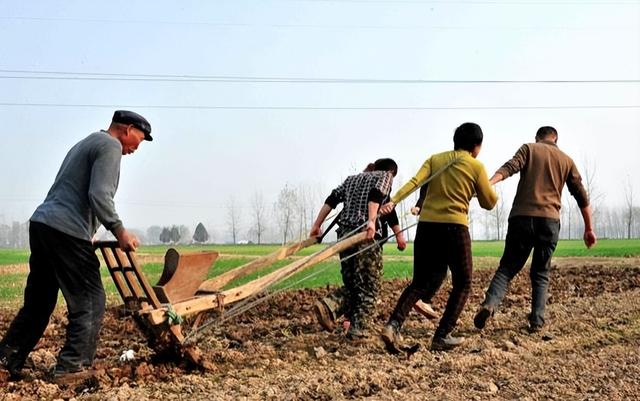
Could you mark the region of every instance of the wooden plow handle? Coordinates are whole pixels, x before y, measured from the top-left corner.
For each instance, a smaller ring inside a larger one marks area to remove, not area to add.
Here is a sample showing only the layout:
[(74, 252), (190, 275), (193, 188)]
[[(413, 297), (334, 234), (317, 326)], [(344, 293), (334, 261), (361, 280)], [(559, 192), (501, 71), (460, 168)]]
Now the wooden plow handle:
[(301, 241), (283, 246), (270, 254), (256, 259), (203, 282), (198, 289), (198, 293), (206, 293), (217, 292), (232, 281), (258, 271), (290, 256), (296, 253), (300, 250), (308, 247), (317, 243), (315, 236)]
[(100, 250), (108, 270), (120, 295), (128, 308), (135, 307), (133, 304), (138, 304), (140, 310), (156, 309), (160, 307), (160, 302), (151, 286), (147, 280), (139, 266), (134, 252), (125, 252), (120, 249), (117, 241), (100, 241), (94, 243), (94, 247)]

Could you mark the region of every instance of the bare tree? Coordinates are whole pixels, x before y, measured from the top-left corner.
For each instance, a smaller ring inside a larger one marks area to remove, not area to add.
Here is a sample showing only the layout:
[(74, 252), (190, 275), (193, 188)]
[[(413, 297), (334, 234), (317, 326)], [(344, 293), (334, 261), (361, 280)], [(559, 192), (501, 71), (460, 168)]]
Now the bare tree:
[(505, 205), (504, 197), (504, 193), (501, 187), (497, 190), (498, 194), (498, 200), (494, 208), (490, 213), (492, 217), (494, 227), (496, 235), (495, 239), (499, 240), (503, 238), (504, 234), (504, 230), (507, 222), (508, 211)]
[(589, 198), (592, 211), (592, 217), (594, 221), (594, 225), (596, 225), (598, 221), (598, 215), (604, 198), (604, 194), (599, 189), (596, 184), (597, 168), (596, 162), (590, 158), (585, 158), (583, 174), (584, 178), (585, 188)]
[(306, 237), (308, 234), (315, 218), (315, 209), (320, 202), (319, 200), (321, 192), (318, 185), (314, 186), (307, 183), (301, 183), (297, 189), (297, 199), (296, 206), (298, 219), (297, 223), (298, 227), (298, 236), (302, 238)]
[[(409, 200), (402, 202), (396, 207), (396, 211), (398, 215), (399, 222), (401, 229), (405, 229), (407, 230), (403, 232), (407, 242), (411, 242), (412, 234), (410, 229), (406, 229), (408, 227), (412, 224), (410, 221), (414, 221), (413, 216), (409, 211), (414, 203), (418, 200), (419, 194), (419, 189), (416, 191), (414, 191), (411, 201), (413, 203), (409, 203)], [(404, 179), (403, 174), (399, 172), (394, 179), (395, 183), (400, 183), (399, 187), (404, 183)], [(385, 203), (389, 201), (388, 197), (384, 202)], [(393, 194), (389, 194), (390, 197)]]
[[(408, 216), (411, 215), (407, 210), (407, 202), (402, 202), (396, 207), (396, 211), (401, 229), (407, 228), (409, 224), (408, 221)], [(403, 234), (405, 237), (407, 242), (410, 242), (411, 238), (410, 235), (409, 230), (405, 230)], [(393, 234), (390, 231), (389, 234)], [(395, 236), (393, 240), (396, 240)]]
[(469, 221), (469, 229), (470, 237), (472, 241), (475, 239), (474, 228), (475, 230), (476, 219), (478, 211), (479, 210), (475, 209), (473, 204), (470, 204), (469, 207), (468, 219)]
[(237, 236), (239, 231), (240, 221), (240, 210), (238, 206), (237, 202), (234, 196), (229, 196), (227, 203), (227, 226), (229, 234), (231, 235), (233, 244), (237, 244)]
[(633, 188), (629, 174), (627, 176), (623, 186), (623, 190), (625, 202), (625, 207), (624, 212), (625, 222), (627, 230), (627, 239), (631, 239), (632, 235), (632, 230), (634, 215), (634, 199)]
[(255, 234), (257, 240), (257, 244), (262, 244), (262, 238), (266, 230), (266, 206), (262, 192), (255, 191), (251, 199), (251, 205), (252, 213), (253, 225), (250, 231), (254, 236)]
[(286, 185), (280, 192), (274, 210), (277, 222), (282, 234), (281, 233), (283, 239), (282, 243), (285, 244), (290, 237), (295, 226), (295, 218), (298, 199), (295, 191)]
[(575, 215), (574, 211), (575, 209), (574, 204), (570, 198), (570, 197), (566, 196), (563, 198), (567, 199), (566, 204), (562, 206), (561, 211), (561, 220), (563, 220), (562, 226), (561, 230), (565, 230), (565, 238), (570, 240), (572, 237), (573, 222), (575, 219)]
[(158, 243), (160, 236), (162, 232), (162, 227), (155, 225), (151, 225), (146, 231), (147, 240), (150, 244), (154, 244)]
[(192, 240), (192, 235), (188, 226), (184, 225), (179, 225), (178, 229), (180, 237), (179, 241), (180, 243), (184, 243), (186, 244), (191, 242)]
[(309, 201), (310, 195), (308, 187), (304, 184), (300, 184), (297, 189), (297, 198), (296, 207), (297, 213), (298, 237), (301, 238), (309, 231), (308, 228), (309, 225), (307, 221), (307, 209), (313, 208), (313, 205), (309, 205)]

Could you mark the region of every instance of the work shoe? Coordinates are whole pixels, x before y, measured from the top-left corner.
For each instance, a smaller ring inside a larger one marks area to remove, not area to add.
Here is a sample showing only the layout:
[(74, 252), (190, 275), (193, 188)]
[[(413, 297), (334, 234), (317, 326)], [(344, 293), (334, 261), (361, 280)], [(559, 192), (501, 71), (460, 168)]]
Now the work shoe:
[(493, 308), (485, 305), (481, 305), (480, 309), (476, 314), (474, 318), (474, 324), (476, 328), (480, 329), (480, 330), (484, 328), (488, 319), (493, 316), (494, 312)]
[(464, 343), (465, 339), (461, 337), (454, 337), (449, 334), (444, 337), (435, 337), (432, 339), (431, 348), (429, 348), (433, 351), (445, 351), (450, 350)]
[(414, 304), (413, 308), (414, 310), (428, 319), (431, 320), (439, 318), (439, 314), (433, 309), (430, 303), (426, 303), (421, 300), (419, 300)]
[(397, 353), (398, 348), (401, 341), (400, 330), (400, 326), (398, 322), (393, 319), (386, 324), (382, 330), (380, 335), (385, 345), (386, 351), (393, 353)]
[(542, 331), (542, 329), (545, 323), (544, 319), (538, 318), (533, 318), (532, 313), (529, 313), (528, 316), (529, 325), (527, 329), (529, 333), (533, 334)]
[(331, 309), (323, 299), (322, 299), (315, 302), (313, 306), (314, 313), (319, 324), (326, 330), (332, 332), (336, 327), (336, 320), (333, 312)]
[(91, 379), (95, 379), (96, 374), (96, 370), (88, 368), (70, 369), (64, 367), (64, 366), (57, 364), (49, 373), (49, 380), (53, 383), (58, 385), (67, 386), (75, 385)]
[(542, 331), (543, 325), (541, 324), (530, 323), (527, 329), (527, 331), (531, 334), (540, 333), (538, 332)]
[(0, 368), (7, 371), (8, 376), (9, 380), (14, 381), (20, 380), (24, 377), (21, 372), (22, 370), (21, 364), (16, 360), (16, 357), (18, 350), (5, 345), (0, 348)]
[(354, 341), (367, 339), (369, 337), (368, 332), (365, 327), (364, 327), (356, 321), (350, 321), (350, 324), (346, 334), (346, 339)]

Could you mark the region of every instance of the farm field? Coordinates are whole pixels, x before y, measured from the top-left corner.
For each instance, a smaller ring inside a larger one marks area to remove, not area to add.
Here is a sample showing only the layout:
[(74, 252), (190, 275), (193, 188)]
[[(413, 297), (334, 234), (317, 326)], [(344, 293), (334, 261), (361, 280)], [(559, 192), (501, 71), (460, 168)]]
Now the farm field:
[[(5, 305), (19, 305), (28, 269), (29, 250), (0, 249), (0, 297)], [(279, 245), (228, 245), (212, 244), (200, 246), (175, 246), (179, 252), (194, 252), (210, 250), (218, 251), (221, 255), (209, 273), (209, 278), (214, 276), (278, 249)], [(580, 240), (561, 240), (554, 256), (563, 257), (623, 258), (640, 256), (640, 240), (604, 240), (598, 241), (598, 246), (593, 249), (586, 249)], [(315, 288), (330, 285), (337, 285), (341, 283), (338, 260), (334, 258), (297, 275), (278, 285), (277, 289)], [(396, 249), (392, 242), (384, 246), (385, 262), (385, 279), (410, 278), (412, 273), (412, 262), (413, 246), (412, 242), (403, 252)], [(477, 241), (473, 243), (474, 265), (476, 270), (496, 268), (504, 246), (503, 241)], [(170, 246), (142, 246), (138, 252), (138, 258), (144, 265), (144, 269), (151, 283), (155, 283), (161, 275), (163, 264), (163, 255)], [(117, 302), (119, 298), (107, 271), (103, 269), (103, 281), (108, 294), (113, 302)], [(325, 245), (316, 245), (299, 251), (298, 256), (306, 256), (320, 249)], [(254, 278), (260, 274), (254, 274), (230, 284), (230, 286), (241, 284)], [(275, 264), (272, 269), (264, 270), (265, 274), (287, 263), (283, 261)]]
[[(170, 361), (157, 361), (130, 318), (117, 318), (119, 300), (107, 272), (103, 274), (110, 302), (95, 363), (101, 372), (93, 385), (67, 389), (43, 380), (62, 343), (66, 321), (63, 304), (57, 308), (43, 340), (32, 355), (26, 380), (11, 383), (0, 377), (0, 400), (44, 399), (111, 400), (322, 400), (345, 399), (404, 400), (461, 400), (542, 399), (619, 400), (636, 399), (640, 393), (640, 241), (602, 240), (595, 249), (586, 251), (581, 241), (560, 241), (554, 260), (546, 329), (533, 335), (525, 331), (530, 291), (526, 269), (515, 279), (502, 308), (482, 333), (473, 327), (472, 317), (502, 253), (502, 242), (474, 242), (475, 269), (472, 293), (456, 330), (468, 340), (461, 348), (446, 354), (427, 350), (435, 324), (412, 313), (402, 333), (406, 344), (420, 343), (421, 349), (410, 357), (388, 355), (376, 336), (357, 345), (346, 340), (341, 330), (331, 333), (322, 331), (315, 321), (310, 306), (340, 281), (338, 259), (331, 259), (280, 284), (275, 295), (253, 309), (212, 329), (198, 344), (216, 368), (210, 372), (191, 371)], [(27, 269), (28, 251), (0, 251), (0, 333), (4, 333), (20, 304)], [(412, 273), (411, 249), (401, 253), (390, 244), (385, 246), (385, 280), (375, 318), (381, 328)], [(277, 246), (210, 246), (180, 248), (181, 252), (215, 248), (222, 255), (209, 274), (213, 276), (274, 250)], [(162, 270), (162, 256), (167, 247), (141, 247), (139, 254), (150, 282), (155, 283)], [(433, 301), (435, 309), (443, 310), (449, 287), (448, 281)], [(117, 358), (128, 348), (136, 351), (136, 360), (121, 364)], [(316, 247), (300, 254), (310, 254)]]

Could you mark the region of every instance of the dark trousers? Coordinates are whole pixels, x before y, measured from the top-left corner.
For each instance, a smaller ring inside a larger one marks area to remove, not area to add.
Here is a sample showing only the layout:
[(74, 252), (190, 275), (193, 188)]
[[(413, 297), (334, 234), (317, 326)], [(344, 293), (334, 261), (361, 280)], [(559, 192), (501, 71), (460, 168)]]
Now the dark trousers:
[(544, 325), (544, 318), (552, 255), (557, 245), (560, 228), (560, 220), (539, 217), (517, 216), (509, 219), (509, 224), (505, 244), (504, 252), (497, 270), (486, 293), (484, 305), (495, 308), (502, 302), (510, 282), (523, 267), (532, 251), (533, 251), (530, 273), (532, 287), (531, 312), (529, 319), (531, 325), (540, 326)]
[(401, 325), (418, 299), (431, 299), (441, 286), (446, 276), (449, 267), (452, 278), (452, 288), (443, 314), (435, 333), (435, 337), (444, 337), (454, 329), (468, 297), (470, 292), (473, 266), (471, 251), (471, 242), (468, 228), (464, 225), (441, 223), (419, 222), (414, 244), (414, 264), (413, 279), (410, 285), (403, 291), (389, 320), (394, 320)]
[(99, 270), (99, 261), (90, 242), (67, 235), (41, 223), (31, 222), (29, 229), (31, 254), (29, 262), (30, 269), (24, 294), (24, 304), (14, 319), (0, 344), (4, 350), (11, 350), (11, 365), (19, 369), (23, 366), (28, 355), (36, 345), (44, 332), (57, 302), (59, 288), (66, 300), (68, 311), (68, 323), (65, 343), (58, 356), (58, 364), (68, 370), (73, 371), (92, 364), (95, 355), (99, 333), (105, 309), (105, 295)]

